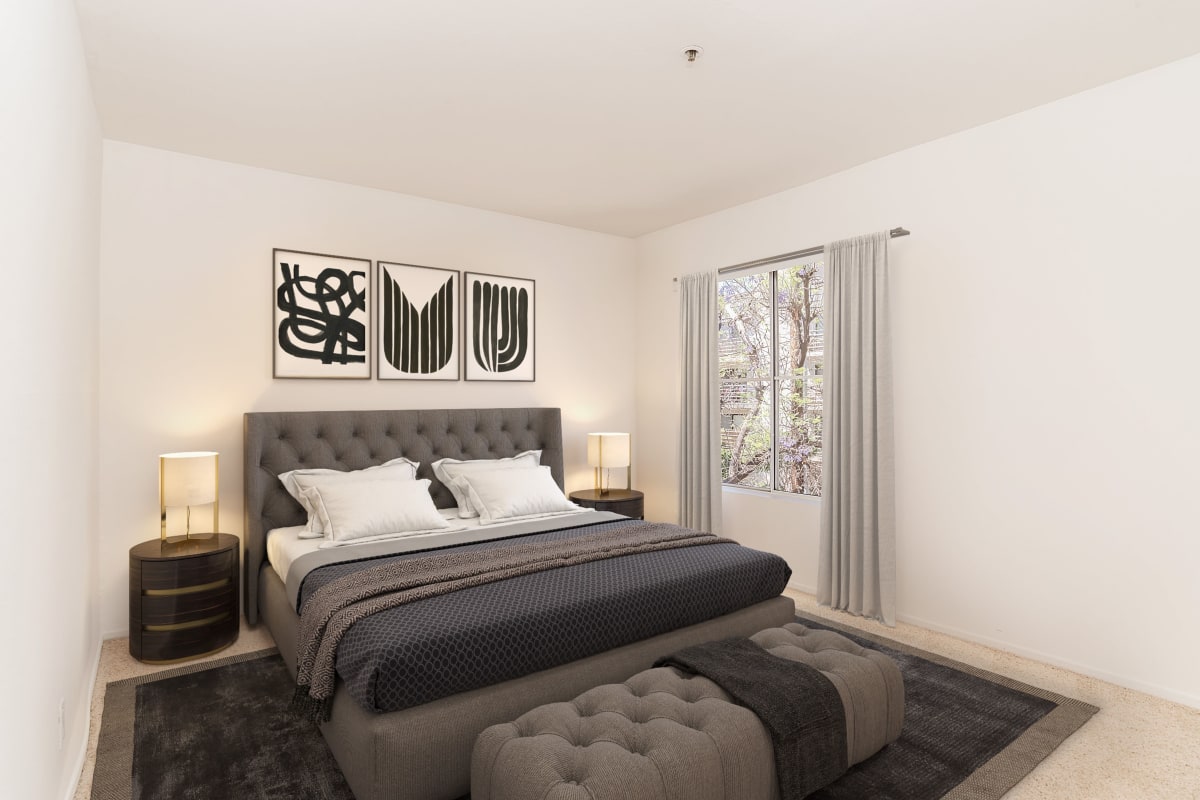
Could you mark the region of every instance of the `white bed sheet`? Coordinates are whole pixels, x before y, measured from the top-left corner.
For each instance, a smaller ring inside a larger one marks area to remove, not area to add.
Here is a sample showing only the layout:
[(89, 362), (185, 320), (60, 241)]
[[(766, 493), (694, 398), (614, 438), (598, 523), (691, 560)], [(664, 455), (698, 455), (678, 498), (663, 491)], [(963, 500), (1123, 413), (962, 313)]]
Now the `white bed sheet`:
[[(305, 532), (306, 527), (302, 525), (273, 529), (268, 532), (266, 540), (267, 557), (272, 567), (286, 585), (288, 572), (292, 563), (305, 554), (317, 551), (326, 540), (322, 538), (299, 538), (299, 534)], [(481, 531), (481, 537), (493, 538), (498, 530), (502, 530), (506, 525), (502, 523), (483, 526), (478, 517), (462, 519), (458, 517), (457, 508), (438, 509), (442, 515), (454, 528), (396, 538), (405, 542), (415, 538), (435, 538), (450, 532), (460, 533), (464, 529)], [(560, 513), (546, 516), (573, 516), (585, 513), (594, 513), (594, 509), (582, 508), (577, 511)], [(355, 544), (351, 542), (337, 548), (351, 554)], [(528, 516), (507, 524), (516, 525), (529, 521)], [(372, 543), (379, 539), (370, 539), (363, 543)]]

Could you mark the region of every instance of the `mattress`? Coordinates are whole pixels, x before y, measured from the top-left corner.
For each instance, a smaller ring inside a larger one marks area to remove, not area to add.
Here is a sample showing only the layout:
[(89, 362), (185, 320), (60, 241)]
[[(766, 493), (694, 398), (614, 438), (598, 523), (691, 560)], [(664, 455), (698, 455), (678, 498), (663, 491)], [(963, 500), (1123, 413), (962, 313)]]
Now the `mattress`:
[[(368, 712), (396, 711), (536, 672), (735, 611), (781, 594), (791, 573), (784, 559), (730, 542), (623, 556), (536, 573), (434, 597), (377, 613), (355, 624), (342, 639), (336, 658), (337, 673), (349, 694)], [(297, 582), (294, 556), (281, 578), (298, 586), (296, 604), (302, 614), (305, 601), (324, 585), (364, 568), (428, 554), (428, 549), (340, 562), (311, 569)], [(471, 550), (502, 547), (514, 542), (550, 541), (646, 523), (597, 513), (595, 523), (545, 521), (539, 533), (454, 545), (454, 549)], [(282, 562), (284, 546), (276, 545)]]
[[(394, 540), (408, 545), (405, 549), (428, 549), (441, 546), (438, 542), (448, 534), (468, 534), (454, 537), (460, 540), (502, 538), (530, 527), (524, 521), (495, 524), (483, 526), (479, 517), (460, 518), (456, 508), (439, 509), (439, 513), (453, 527), (445, 530), (412, 535), (398, 536)], [(286, 585), (292, 564), (303, 557), (321, 550), (326, 541), (324, 538), (301, 538), (307, 527), (301, 525), (273, 529), (267, 533), (266, 546), (268, 562)], [(350, 543), (338, 548), (343, 559), (360, 558), (359, 553), (364, 552), (373, 557), (379, 554), (379, 548), (371, 547), (377, 540), (361, 543)], [(594, 509), (581, 509), (577, 511), (548, 515), (544, 517), (559, 519), (587, 514), (596, 515)]]

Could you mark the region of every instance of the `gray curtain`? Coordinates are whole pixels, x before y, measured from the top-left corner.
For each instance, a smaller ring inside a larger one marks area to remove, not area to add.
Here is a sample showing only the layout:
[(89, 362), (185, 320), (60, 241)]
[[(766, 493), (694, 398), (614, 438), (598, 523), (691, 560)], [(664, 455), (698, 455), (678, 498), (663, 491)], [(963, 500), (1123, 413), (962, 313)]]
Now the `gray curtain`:
[(719, 534), (721, 523), (721, 494), (717, 341), (718, 320), (716, 275), (712, 272), (683, 276), (680, 280), (680, 362), (681, 366), (680, 473), (679, 516), (681, 526)]
[(831, 243), (825, 250), (825, 363), (823, 418), (823, 486), (818, 587), (819, 603), (895, 625), (895, 540), (892, 375), (888, 291), (888, 232)]

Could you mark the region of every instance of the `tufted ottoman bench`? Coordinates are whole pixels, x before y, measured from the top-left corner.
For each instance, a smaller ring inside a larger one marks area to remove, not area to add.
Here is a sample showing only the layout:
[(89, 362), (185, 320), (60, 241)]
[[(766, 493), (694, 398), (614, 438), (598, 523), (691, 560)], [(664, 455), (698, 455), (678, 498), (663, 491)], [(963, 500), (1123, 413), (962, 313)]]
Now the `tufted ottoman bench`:
[[(597, 687), (568, 702), (543, 705), (512, 722), (490, 727), (478, 737), (472, 756), (471, 800), (772, 800), (779, 797), (771, 737), (755, 713), (730, 701), (729, 695), (706, 677), (686, 676), (673, 668), (655, 668), (638, 673), (623, 683)], [(888, 656), (861, 647), (839, 634), (794, 623), (760, 632), (749, 638), (772, 654), (814, 666), (833, 682), (846, 714), (848, 762), (856, 765), (899, 737), (904, 716), (904, 688), (899, 670)]]

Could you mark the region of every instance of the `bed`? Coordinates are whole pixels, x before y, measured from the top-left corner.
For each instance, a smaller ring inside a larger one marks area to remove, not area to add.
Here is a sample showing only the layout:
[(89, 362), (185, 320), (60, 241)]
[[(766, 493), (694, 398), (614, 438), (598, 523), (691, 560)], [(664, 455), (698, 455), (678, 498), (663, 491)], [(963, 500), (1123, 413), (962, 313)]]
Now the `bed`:
[[(267, 559), (267, 532), (304, 524), (306, 515), (276, 477), (296, 468), (362, 469), (402, 456), (420, 463), (418, 477), (432, 480), (429, 489), (438, 508), (454, 508), (456, 500), (432, 473), (429, 464), (440, 457), (469, 459), (506, 458), (527, 450), (538, 450), (560, 489), (563, 484), (561, 413), (557, 408), (266, 412), (246, 413), (244, 432), (245, 530), (245, 613), (249, 624), (266, 624), (294, 675), (299, 618), (286, 584)], [(771, 596), (734, 609), (562, 663), (395, 710), (368, 707), (339, 679), (328, 720), (320, 728), (358, 800), (453, 800), (469, 792), (470, 753), (477, 734), (491, 725), (517, 717), (540, 704), (567, 700), (594, 686), (619, 681), (651, 665), (656, 658), (690, 644), (741, 635), (793, 621), (793, 601), (778, 595), (780, 583)], [(579, 630), (589, 626), (589, 597), (562, 610)], [(485, 652), (494, 645), (476, 637), (470, 645)], [(446, 643), (464, 653), (467, 641)], [(763, 585), (779, 582), (776, 575)]]

